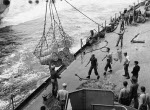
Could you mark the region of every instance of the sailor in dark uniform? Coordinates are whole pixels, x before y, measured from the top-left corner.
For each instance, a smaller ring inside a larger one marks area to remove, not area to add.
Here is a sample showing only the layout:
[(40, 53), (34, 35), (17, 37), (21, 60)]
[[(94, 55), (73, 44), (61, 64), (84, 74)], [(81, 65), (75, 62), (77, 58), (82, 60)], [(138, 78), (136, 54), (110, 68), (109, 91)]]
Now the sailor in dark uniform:
[(93, 69), (94, 69), (95, 74), (97, 77), (98, 80), (100, 77), (97, 71), (98, 64), (97, 61), (97, 57), (96, 59), (94, 54), (93, 53), (89, 61), (85, 67), (91, 62), (91, 66), (89, 70), (87, 78), (91, 79), (90, 78), (90, 76)]

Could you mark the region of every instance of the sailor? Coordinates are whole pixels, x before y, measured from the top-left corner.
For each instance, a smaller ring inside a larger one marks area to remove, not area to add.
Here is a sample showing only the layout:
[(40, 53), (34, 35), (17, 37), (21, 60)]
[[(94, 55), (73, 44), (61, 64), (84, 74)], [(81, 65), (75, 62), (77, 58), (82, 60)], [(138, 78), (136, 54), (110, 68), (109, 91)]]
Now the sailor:
[(139, 106), (138, 110), (147, 110), (147, 105), (150, 109), (150, 98), (149, 94), (145, 92), (146, 90), (147, 89), (143, 86), (141, 86), (141, 93), (139, 97)]
[(125, 11), (127, 12), (124, 14), (125, 18), (124, 16), (125, 20), (125, 25), (129, 25), (129, 21), (128, 23), (129, 19), (129, 11)]
[(53, 96), (57, 97), (55, 96), (57, 96), (58, 87), (58, 83), (57, 78), (61, 78), (57, 76), (56, 73), (55, 69), (55, 65), (51, 65), (50, 67), (49, 65), (49, 68), (51, 76), (52, 88), (52, 92)]
[(117, 33), (119, 36), (116, 46), (116, 48), (119, 44), (120, 41), (121, 43), (121, 49), (123, 46), (123, 36), (125, 31), (122, 27), (120, 30), (120, 33)]
[(140, 70), (140, 66), (138, 65), (138, 61), (134, 61), (134, 65), (135, 65), (131, 73), (134, 75), (131, 77), (136, 77), (138, 81), (138, 74)]
[(134, 14), (133, 7), (132, 7), (129, 14), (129, 24), (132, 24)]
[(119, 103), (124, 105), (129, 106), (130, 104), (130, 92), (128, 88), (127, 87), (128, 83), (129, 82), (125, 81), (123, 83), (124, 88), (120, 90), (119, 99)]
[(130, 102), (130, 104), (133, 98), (134, 100), (134, 108), (138, 109), (138, 104), (139, 106), (138, 100), (138, 96), (137, 92), (139, 85), (137, 82), (137, 79), (134, 77), (132, 77), (131, 82), (132, 83), (130, 87), (130, 100), (131, 98)]
[(125, 78), (128, 79), (130, 78), (128, 70), (129, 64), (130, 63), (129, 56), (128, 57), (127, 52), (125, 52), (124, 55), (125, 56), (124, 67), (125, 74), (123, 76), (127, 77)]
[(68, 91), (66, 90), (67, 86), (67, 84), (65, 83), (62, 84), (63, 88), (64, 89), (59, 90), (57, 96), (57, 97), (60, 102), (61, 110), (64, 110), (65, 108), (66, 101), (68, 97)]
[(91, 34), (86, 40), (86, 45), (87, 43), (90, 47), (91, 46), (94, 40), (94, 31), (92, 30), (90, 30), (90, 34)]
[(112, 18), (110, 24), (109, 23), (110, 27), (109, 26), (110, 30), (111, 31), (114, 29), (116, 21), (114, 18)]
[(105, 70), (104, 74), (105, 76), (108, 68), (110, 69), (109, 72), (112, 72), (112, 66), (111, 68), (112, 60), (112, 53), (110, 52), (110, 48), (107, 48), (107, 53), (108, 53), (102, 60), (102, 61), (106, 58), (107, 58), (107, 62), (105, 67), (104, 70)]
[(94, 54), (93, 53), (89, 61), (85, 67), (91, 62), (91, 66), (89, 70), (87, 78), (90, 79), (90, 76), (93, 69), (94, 69), (95, 74), (97, 77), (98, 80), (100, 77), (97, 71), (98, 64), (97, 61), (97, 57), (96, 59)]

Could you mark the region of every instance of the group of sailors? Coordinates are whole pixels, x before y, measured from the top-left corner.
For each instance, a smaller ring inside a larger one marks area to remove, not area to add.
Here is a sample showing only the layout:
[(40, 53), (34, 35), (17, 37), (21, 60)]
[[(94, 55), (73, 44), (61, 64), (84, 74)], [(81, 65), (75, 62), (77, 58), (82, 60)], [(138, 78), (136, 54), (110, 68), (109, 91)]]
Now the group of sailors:
[(127, 10), (127, 8), (125, 8), (123, 13), (120, 12), (120, 13), (125, 25), (131, 25), (135, 23), (135, 22), (139, 23), (142, 22), (141, 19), (145, 19), (144, 16), (145, 18), (145, 14), (140, 11), (142, 10), (138, 9), (134, 9), (134, 7), (131, 7), (130, 10)]
[[(131, 81), (132, 83), (130, 87), (130, 90), (128, 90), (127, 85), (128, 87), (128, 82), (126, 81), (123, 82), (123, 89), (121, 89), (119, 96), (119, 103), (125, 105), (129, 106), (131, 103), (132, 99), (134, 99), (134, 108), (141, 110), (147, 110), (142, 108), (148, 105), (150, 109), (150, 99), (148, 94), (146, 94), (146, 88), (143, 86), (141, 86), (141, 94), (139, 97), (139, 101), (138, 99), (138, 95), (137, 91), (139, 86), (138, 82), (138, 78), (140, 69), (140, 66), (137, 64), (139, 63), (138, 61), (134, 61), (134, 65), (136, 65), (133, 67)], [(135, 21), (137, 20), (138, 16), (142, 15), (140, 10), (137, 11), (136, 12), (132, 6), (130, 10), (125, 9), (123, 13), (120, 13), (120, 17), (119, 17), (116, 19), (111, 19), (111, 24), (118, 23), (120, 22), (120, 31), (119, 33), (115, 33), (119, 35), (116, 45), (117, 48), (120, 42), (121, 44), (120, 48), (117, 49), (118, 57), (116, 60), (120, 60), (121, 63), (122, 61), (122, 54), (123, 40), (123, 36), (125, 32), (125, 25), (130, 25)], [(61, 78), (58, 74), (54, 74), (56, 73), (54, 64), (53, 66), (49, 66), (50, 74), (51, 74), (52, 90), (52, 94), (60, 101), (61, 109), (64, 110), (65, 102), (68, 96), (68, 91), (66, 90), (67, 86), (66, 82), (62, 84), (63, 88), (64, 89), (58, 90), (58, 83), (57, 79), (60, 78)], [(100, 76), (97, 70), (98, 68), (98, 63), (97, 59), (93, 53), (89, 61), (86, 66), (90, 63), (91, 63), (90, 69), (89, 70), (88, 75), (86, 78), (90, 79), (90, 76), (93, 69), (98, 80), (100, 77)], [(108, 46), (107, 50), (107, 54), (102, 60), (106, 59), (106, 64), (104, 68), (104, 74), (102, 75), (106, 76), (108, 68), (110, 73), (113, 71), (112, 68), (112, 63), (113, 59), (112, 54), (110, 51), (110, 49)], [(125, 74), (123, 76), (127, 78), (125, 79), (130, 79), (130, 77), (128, 69), (130, 62), (129, 56), (128, 55), (126, 51), (124, 54), (125, 59), (123, 65)], [(91, 47), (92, 49), (92, 44), (98, 40), (99, 40), (100, 36), (96, 36), (95, 37), (94, 32), (92, 29), (90, 32), (91, 34), (89, 38), (87, 38), (86, 45)], [(100, 35), (102, 35), (102, 37), (106, 36), (104, 35), (106, 30), (103, 31), (101, 31)], [(45, 110), (45, 107), (41, 107), (41, 110)]]
[(128, 89), (128, 82), (126, 81), (123, 82), (123, 87), (120, 91), (119, 98), (119, 100), (118, 100), (120, 104), (128, 106), (132, 105), (131, 104), (132, 98), (134, 101), (134, 108), (138, 109), (139, 110), (149, 110), (150, 108), (150, 97), (148, 93), (146, 93), (146, 88), (143, 86), (142, 85), (140, 89), (141, 93), (139, 96), (138, 91), (139, 86), (138, 81), (136, 77), (132, 77), (131, 82), (132, 84), (130, 85), (130, 89)]
[[(146, 93), (146, 88), (143, 86), (141, 86), (140, 91), (141, 89), (141, 93), (139, 96), (138, 91), (139, 86), (138, 82), (138, 78), (140, 69), (139, 63), (138, 61), (134, 61), (134, 65), (133, 69), (131, 73), (132, 74), (131, 81), (130, 89), (128, 89), (128, 82), (126, 81), (123, 82), (123, 89), (120, 90), (119, 99), (118, 97), (118, 102), (121, 104), (128, 106), (131, 104), (133, 98), (134, 102), (134, 108), (138, 109), (139, 110), (147, 110), (149, 108), (150, 110), (150, 97), (148, 93)], [(120, 49), (118, 49), (118, 60), (122, 61), (122, 50), (120, 50), (123, 46), (123, 36), (125, 32), (125, 25), (128, 25), (133, 23), (133, 19), (134, 19), (141, 14), (140, 9), (137, 14), (137, 12), (130, 11), (133, 9), (129, 10), (129, 11), (125, 9), (123, 14), (121, 14), (120, 19), (120, 31), (119, 33), (115, 33), (119, 35), (118, 40), (116, 44), (116, 47), (118, 47), (120, 41), (121, 43)], [(90, 74), (91, 76), (92, 69), (94, 69), (95, 74), (99, 80), (100, 76), (97, 71), (98, 64), (97, 59), (94, 54), (92, 54), (90, 59), (87, 65), (86, 66), (91, 62), (91, 65), (88, 74), (87, 78), (91, 79), (90, 78)], [(107, 55), (103, 58), (102, 62), (106, 57), (106, 65), (104, 68), (104, 75), (105, 77), (108, 69), (109, 67), (109, 72), (112, 72), (112, 66), (111, 68), (113, 58), (112, 57), (112, 52), (111, 54), (110, 49), (108, 46), (107, 51)], [(128, 55), (126, 51), (124, 54), (125, 59), (123, 64), (124, 70), (124, 74), (123, 76), (127, 78), (125, 79), (130, 79), (130, 77), (128, 69), (130, 62), (129, 56)], [(148, 105), (148, 108), (147, 107)]]
[[(59, 104), (61, 108), (61, 110), (64, 110), (65, 108), (66, 100), (68, 97), (68, 91), (66, 90), (67, 86), (67, 84), (65, 83), (62, 84), (62, 89), (58, 90), (57, 94), (55, 98), (57, 98), (59, 100)], [(45, 106), (41, 106), (40, 110), (47, 110)]]

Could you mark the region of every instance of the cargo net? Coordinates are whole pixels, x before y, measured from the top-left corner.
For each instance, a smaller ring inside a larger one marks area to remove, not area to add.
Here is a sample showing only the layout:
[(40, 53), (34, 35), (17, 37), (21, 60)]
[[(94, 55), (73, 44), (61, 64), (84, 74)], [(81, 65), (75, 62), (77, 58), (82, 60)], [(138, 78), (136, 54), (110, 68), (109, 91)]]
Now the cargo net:
[[(50, 2), (50, 8), (51, 23), (49, 28), (47, 32), (45, 31), (46, 23), (46, 15), (45, 18), (45, 23), (44, 28), (43, 35), (40, 40), (38, 44), (35, 49), (34, 54), (40, 61), (41, 64), (44, 65), (56, 65), (54, 66), (58, 67), (62, 65), (68, 66), (74, 59), (74, 55), (70, 53), (70, 47), (72, 46), (73, 40), (69, 35), (65, 33), (61, 24), (58, 15), (55, 5), (53, 2)], [(53, 6), (57, 14), (58, 19), (58, 23), (56, 20), (53, 13)]]

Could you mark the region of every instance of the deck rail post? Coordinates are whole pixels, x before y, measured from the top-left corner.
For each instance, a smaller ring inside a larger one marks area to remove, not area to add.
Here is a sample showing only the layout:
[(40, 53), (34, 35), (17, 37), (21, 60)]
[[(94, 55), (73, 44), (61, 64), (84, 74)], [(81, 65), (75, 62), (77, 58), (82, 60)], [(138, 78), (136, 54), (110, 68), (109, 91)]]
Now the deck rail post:
[(12, 93), (10, 97), (12, 105), (12, 110), (15, 110), (13, 97), (14, 97)]

